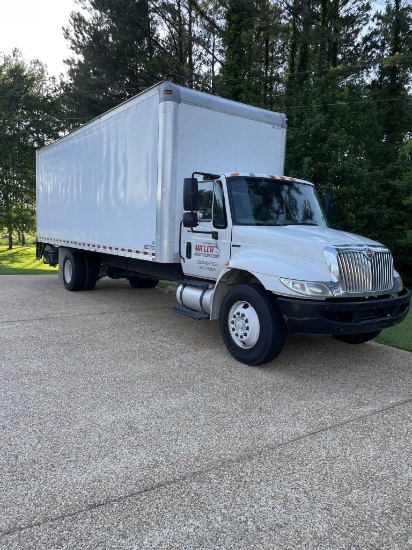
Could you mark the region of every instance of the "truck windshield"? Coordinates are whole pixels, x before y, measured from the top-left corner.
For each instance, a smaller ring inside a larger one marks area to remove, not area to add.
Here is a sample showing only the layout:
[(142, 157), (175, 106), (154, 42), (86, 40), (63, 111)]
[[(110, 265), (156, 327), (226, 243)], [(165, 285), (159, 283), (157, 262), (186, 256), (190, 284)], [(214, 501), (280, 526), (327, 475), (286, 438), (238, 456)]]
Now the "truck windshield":
[(237, 176), (228, 178), (228, 187), (231, 205), (233, 222), (238, 225), (262, 225), (266, 226), (285, 225), (310, 225), (327, 226), (326, 221), (317, 197), (315, 188), (311, 185), (288, 180)]

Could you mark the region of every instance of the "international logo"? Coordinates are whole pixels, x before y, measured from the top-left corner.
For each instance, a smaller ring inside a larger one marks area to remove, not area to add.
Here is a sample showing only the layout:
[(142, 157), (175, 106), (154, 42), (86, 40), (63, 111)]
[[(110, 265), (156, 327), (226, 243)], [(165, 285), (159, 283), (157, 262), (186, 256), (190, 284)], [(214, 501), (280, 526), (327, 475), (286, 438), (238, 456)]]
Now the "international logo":
[(369, 261), (371, 261), (373, 257), (374, 253), (369, 247), (366, 247), (363, 251), (363, 253)]

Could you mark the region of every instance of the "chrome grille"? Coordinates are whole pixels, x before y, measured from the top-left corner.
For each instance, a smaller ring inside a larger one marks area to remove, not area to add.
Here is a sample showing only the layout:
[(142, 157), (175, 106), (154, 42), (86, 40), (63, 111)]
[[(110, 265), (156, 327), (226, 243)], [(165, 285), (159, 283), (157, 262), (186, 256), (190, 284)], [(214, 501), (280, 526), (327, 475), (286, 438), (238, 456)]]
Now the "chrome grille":
[(374, 252), (370, 260), (364, 252), (356, 251), (348, 251), (338, 253), (338, 263), (340, 275), (340, 283), (343, 290), (350, 293), (361, 293), (366, 292), (390, 290), (393, 285), (393, 259), (391, 253), (387, 251)]

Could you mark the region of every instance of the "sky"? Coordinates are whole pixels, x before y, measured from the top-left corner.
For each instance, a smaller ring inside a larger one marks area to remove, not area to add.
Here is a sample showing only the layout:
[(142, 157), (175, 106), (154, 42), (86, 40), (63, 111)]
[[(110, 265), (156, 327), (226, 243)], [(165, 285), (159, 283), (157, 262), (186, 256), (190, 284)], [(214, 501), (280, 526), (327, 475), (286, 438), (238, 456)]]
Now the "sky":
[(46, 64), (49, 74), (57, 77), (62, 72), (66, 72), (66, 67), (63, 63), (63, 59), (68, 57), (70, 53), (63, 35), (62, 27), (68, 25), (71, 11), (80, 11), (79, 7), (74, 0), (0, 0), (0, 51), (5, 54), (11, 54), (14, 48), (18, 48), (22, 53), (24, 58), (28, 61), (37, 59)]

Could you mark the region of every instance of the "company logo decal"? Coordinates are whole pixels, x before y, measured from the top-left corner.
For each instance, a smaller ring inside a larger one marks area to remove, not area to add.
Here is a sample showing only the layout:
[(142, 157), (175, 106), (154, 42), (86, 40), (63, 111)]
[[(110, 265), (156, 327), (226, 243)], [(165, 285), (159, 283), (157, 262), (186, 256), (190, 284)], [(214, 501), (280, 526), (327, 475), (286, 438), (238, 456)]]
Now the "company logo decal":
[(196, 244), (195, 246), (195, 250), (194, 255), (197, 256), (216, 258), (220, 257), (220, 250), (217, 244)]

